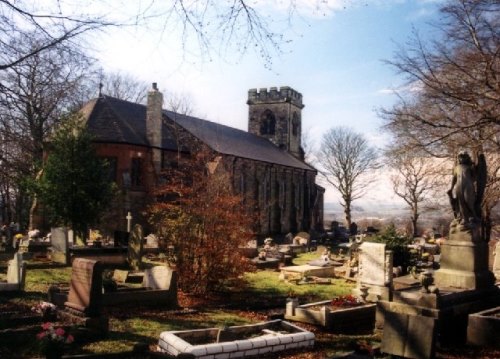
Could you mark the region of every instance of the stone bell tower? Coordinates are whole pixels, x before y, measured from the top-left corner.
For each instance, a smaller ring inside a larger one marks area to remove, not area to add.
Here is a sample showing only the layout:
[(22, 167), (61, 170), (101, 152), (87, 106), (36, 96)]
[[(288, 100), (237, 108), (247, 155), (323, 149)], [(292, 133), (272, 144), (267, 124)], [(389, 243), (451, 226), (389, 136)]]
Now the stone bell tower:
[(304, 159), (304, 152), (301, 146), (301, 112), (304, 107), (302, 100), (302, 94), (287, 86), (279, 88), (276, 87), (256, 89), (250, 89), (248, 93), (249, 117), (248, 132), (267, 138), (277, 146), (282, 149), (287, 151), (296, 157), (302, 160)]

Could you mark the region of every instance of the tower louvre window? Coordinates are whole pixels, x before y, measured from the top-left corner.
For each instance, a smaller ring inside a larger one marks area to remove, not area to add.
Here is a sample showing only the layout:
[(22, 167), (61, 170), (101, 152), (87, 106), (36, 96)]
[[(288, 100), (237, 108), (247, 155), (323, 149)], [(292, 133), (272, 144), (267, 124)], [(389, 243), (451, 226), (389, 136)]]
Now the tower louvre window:
[(265, 110), (262, 116), (260, 130), (261, 135), (273, 135), (275, 134), (276, 126), (276, 121), (275, 116), (272, 111), (268, 110)]

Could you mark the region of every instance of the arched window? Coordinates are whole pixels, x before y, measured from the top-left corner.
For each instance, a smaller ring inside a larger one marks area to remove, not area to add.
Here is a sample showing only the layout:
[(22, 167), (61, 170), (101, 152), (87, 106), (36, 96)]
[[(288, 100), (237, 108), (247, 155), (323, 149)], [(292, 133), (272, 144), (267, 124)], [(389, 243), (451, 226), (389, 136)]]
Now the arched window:
[(261, 119), (261, 123), (260, 130), (261, 135), (275, 135), (276, 120), (274, 115), (272, 111), (268, 110), (265, 110), (263, 114)]

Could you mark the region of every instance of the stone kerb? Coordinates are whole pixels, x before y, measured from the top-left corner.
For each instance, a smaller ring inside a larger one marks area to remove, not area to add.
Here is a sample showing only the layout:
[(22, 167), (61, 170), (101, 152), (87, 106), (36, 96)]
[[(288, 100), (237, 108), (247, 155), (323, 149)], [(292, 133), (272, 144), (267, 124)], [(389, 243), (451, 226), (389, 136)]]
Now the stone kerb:
[[(192, 344), (188, 341), (196, 342), (201, 338), (213, 337), (219, 330), (216, 328), (198, 330), (161, 332), (159, 342), (159, 351), (177, 356), (182, 353), (189, 354), (194, 358), (203, 359), (242, 358), (254, 357), (262, 354), (286, 350), (313, 346), (315, 337), (313, 333), (304, 330), (290, 323), (279, 320), (278, 321), (242, 326), (229, 327), (227, 330), (233, 330), (235, 336), (241, 335), (249, 331), (262, 333), (262, 335), (248, 339), (219, 342), (213, 342), (206, 344)], [(274, 327), (279, 322), (289, 333), (280, 333), (272, 329), (267, 329), (267, 326)]]
[(359, 255), (358, 278), (357, 286), (354, 290), (354, 294), (363, 297), (363, 295), (365, 300), (373, 302), (382, 299), (390, 300), (391, 296), (393, 273), (393, 255), (391, 251), (386, 250), (386, 245), (381, 243), (363, 242), (359, 248)]

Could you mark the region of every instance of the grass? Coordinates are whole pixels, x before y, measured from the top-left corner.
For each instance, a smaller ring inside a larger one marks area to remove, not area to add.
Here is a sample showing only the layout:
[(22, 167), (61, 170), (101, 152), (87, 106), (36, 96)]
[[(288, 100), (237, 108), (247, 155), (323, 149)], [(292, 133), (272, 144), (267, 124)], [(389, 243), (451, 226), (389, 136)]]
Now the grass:
[[(276, 309), (276, 303), (284, 311), (287, 296), (293, 295), (299, 297), (304, 301), (330, 299), (338, 295), (349, 293), (352, 288), (352, 284), (347, 284), (342, 280), (333, 280), (333, 285), (314, 285), (310, 284), (296, 285), (279, 280), (279, 271), (269, 270), (260, 270), (255, 272), (244, 274), (244, 286), (222, 294), (219, 298), (220, 307), (213, 307), (211, 302), (206, 300), (204, 305), (199, 306), (197, 312), (179, 315), (169, 311), (164, 311), (159, 308), (136, 308), (126, 307), (106, 309), (106, 314), (110, 319), (110, 330), (107, 338), (82, 344), (73, 350), (74, 353), (103, 353), (131, 351), (136, 343), (141, 342), (153, 346), (157, 343), (161, 331), (241, 325), (258, 322), (265, 320), (267, 316), (243, 307), (250, 302), (256, 301), (256, 307), (265, 303), (271, 303)], [(25, 293), (18, 295), (0, 296), (0, 303), (12, 307), (29, 312), (29, 308), (41, 301), (46, 301), (48, 289), (52, 285), (59, 285), (68, 286), (71, 274), (71, 267), (61, 268), (35, 269), (31, 268), (27, 270)], [(35, 338), (29, 337), (22, 339), (27, 343), (20, 348), (17, 344), (10, 353), (18, 354), (22, 357), (29, 357), (37, 354), (37, 348)], [(293, 261), (297, 264), (305, 263), (317, 257), (317, 253), (303, 253)], [(10, 344), (1, 342), (0, 347), (0, 358), (3, 350), (7, 350)], [(224, 297), (233, 302), (234, 306), (224, 307)]]

